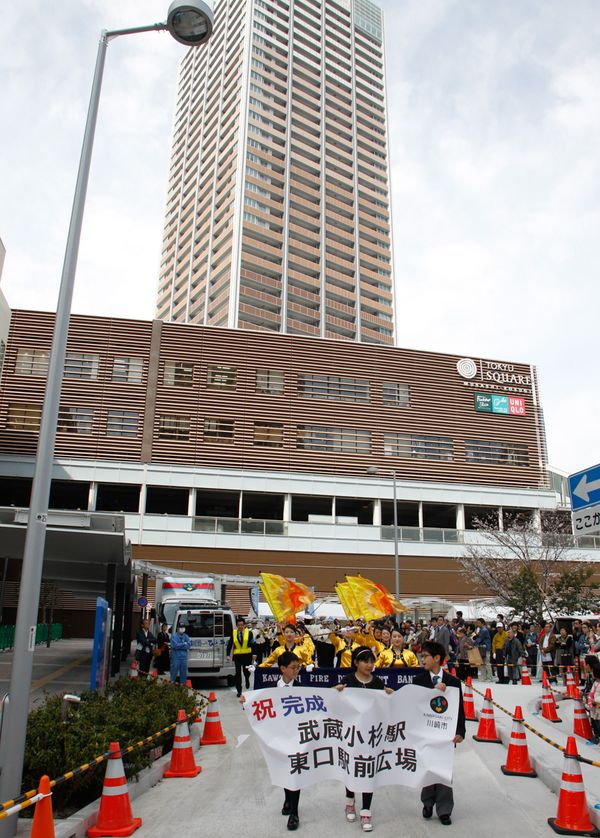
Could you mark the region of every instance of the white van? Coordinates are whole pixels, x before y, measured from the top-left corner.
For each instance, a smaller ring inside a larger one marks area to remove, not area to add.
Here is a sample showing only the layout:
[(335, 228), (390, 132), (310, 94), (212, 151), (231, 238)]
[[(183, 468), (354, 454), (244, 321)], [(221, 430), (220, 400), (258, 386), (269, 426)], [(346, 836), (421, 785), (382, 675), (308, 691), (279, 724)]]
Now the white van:
[(172, 631), (176, 632), (179, 626), (184, 626), (188, 635), (192, 641), (192, 647), (188, 654), (188, 673), (190, 678), (206, 675), (227, 678), (228, 684), (233, 685), (235, 669), (233, 662), (227, 660), (226, 649), (235, 627), (234, 615), (230, 608), (200, 606), (177, 611)]

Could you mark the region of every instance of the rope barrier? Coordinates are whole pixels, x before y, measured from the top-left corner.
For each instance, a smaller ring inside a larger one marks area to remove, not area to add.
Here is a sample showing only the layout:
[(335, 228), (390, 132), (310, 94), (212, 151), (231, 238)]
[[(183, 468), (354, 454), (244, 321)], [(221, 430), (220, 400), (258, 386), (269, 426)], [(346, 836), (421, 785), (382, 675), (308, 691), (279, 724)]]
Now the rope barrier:
[[(115, 752), (108, 751), (50, 781), (50, 788), (53, 788), (84, 773), (105, 761), (111, 756), (117, 755), (121, 757), (147, 745), (157, 739), (176, 729), (177, 721), (170, 725), (145, 738)], [(0, 804), (0, 820), (4, 819), (17, 812), (34, 805), (43, 795), (38, 794), (37, 788), (17, 796), (13, 799)], [(186, 717), (188, 722), (195, 721), (199, 713), (210, 703), (208, 699)]]
[[(522, 723), (524, 727), (550, 745), (564, 753), (566, 751), (565, 747), (547, 737), (542, 733), (523, 720)], [(580, 755), (579, 754), (578, 761), (596, 767), (600, 767), (600, 761), (594, 761)], [(492, 699), (491, 702), (494, 706), (508, 715), (513, 719), (515, 714)], [(485, 694), (483, 693), (474, 686), (472, 686), (473, 691), (483, 698), (485, 698)]]

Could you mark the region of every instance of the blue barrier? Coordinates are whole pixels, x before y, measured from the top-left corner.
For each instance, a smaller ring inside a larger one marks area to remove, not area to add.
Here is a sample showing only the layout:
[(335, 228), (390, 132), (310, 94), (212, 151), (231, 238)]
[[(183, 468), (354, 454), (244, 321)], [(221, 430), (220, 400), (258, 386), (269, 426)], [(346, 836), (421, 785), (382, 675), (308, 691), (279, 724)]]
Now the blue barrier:
[[(352, 668), (316, 668), (308, 673), (303, 667), (297, 677), (302, 686), (308, 686), (325, 688), (334, 686), (340, 683), (345, 676), (353, 672)], [(399, 668), (378, 669), (375, 673), (386, 685), (395, 690), (413, 681), (416, 676), (424, 671), (422, 667), (397, 667)], [(254, 672), (254, 690), (272, 686), (280, 679), (280, 671), (276, 668), (264, 668), (258, 667)]]

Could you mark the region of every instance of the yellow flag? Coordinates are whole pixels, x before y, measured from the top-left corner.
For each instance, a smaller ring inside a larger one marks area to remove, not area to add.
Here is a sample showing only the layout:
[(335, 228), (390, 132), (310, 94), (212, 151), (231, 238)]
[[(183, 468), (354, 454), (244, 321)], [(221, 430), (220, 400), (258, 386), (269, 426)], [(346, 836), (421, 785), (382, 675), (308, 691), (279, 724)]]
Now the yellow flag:
[(361, 616), (359, 612), (358, 607), (348, 583), (337, 583), (335, 589), (341, 604), (348, 619), (354, 620), (359, 618)]
[(299, 612), (303, 610), (315, 600), (315, 595), (306, 585), (275, 574), (261, 573), (262, 584), (260, 586), (277, 622), (283, 622), (294, 617)]
[(347, 576), (346, 578), (357, 604), (359, 612), (368, 620), (378, 619), (391, 614), (409, 610), (399, 602), (380, 584), (359, 576)]

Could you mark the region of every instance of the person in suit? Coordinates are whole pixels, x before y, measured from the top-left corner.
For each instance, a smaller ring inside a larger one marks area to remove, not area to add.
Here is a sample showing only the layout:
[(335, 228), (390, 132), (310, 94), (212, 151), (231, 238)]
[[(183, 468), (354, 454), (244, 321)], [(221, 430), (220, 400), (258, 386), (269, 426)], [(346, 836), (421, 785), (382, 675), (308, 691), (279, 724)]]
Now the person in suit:
[(156, 644), (156, 639), (150, 631), (150, 620), (144, 619), (136, 634), (136, 640), (137, 646), (135, 656), (139, 666), (139, 675), (146, 676), (149, 674), (153, 657), (153, 649)]
[[(425, 671), (415, 677), (412, 684), (438, 690), (443, 692), (449, 687), (456, 687), (459, 691), (459, 710), (455, 734), (453, 741), (455, 745), (463, 741), (465, 734), (465, 717), (462, 699), (461, 683), (458, 678), (441, 669), (446, 657), (444, 647), (439, 643), (432, 641), (428, 641), (423, 644), (422, 653), (422, 663)], [(428, 819), (432, 817), (434, 805), (442, 825), (450, 825), (454, 803), (452, 787), (438, 783), (423, 787), (421, 794), (421, 801), (423, 805), (422, 813), (424, 818)]]

